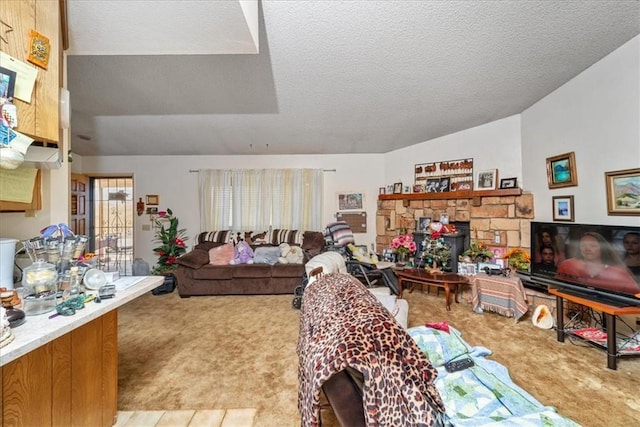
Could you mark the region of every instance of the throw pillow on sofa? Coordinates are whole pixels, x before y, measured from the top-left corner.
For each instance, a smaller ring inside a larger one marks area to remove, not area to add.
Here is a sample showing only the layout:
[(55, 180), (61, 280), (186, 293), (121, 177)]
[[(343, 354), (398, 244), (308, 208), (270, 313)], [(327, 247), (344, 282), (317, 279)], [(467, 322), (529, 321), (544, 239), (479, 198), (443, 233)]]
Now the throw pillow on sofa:
[(209, 254), (210, 264), (215, 265), (229, 265), (231, 261), (234, 257), (234, 245), (231, 243), (227, 243), (220, 246), (209, 249)]
[(273, 265), (277, 263), (280, 256), (280, 248), (277, 246), (258, 246), (254, 251), (254, 263), (259, 264), (266, 264)]

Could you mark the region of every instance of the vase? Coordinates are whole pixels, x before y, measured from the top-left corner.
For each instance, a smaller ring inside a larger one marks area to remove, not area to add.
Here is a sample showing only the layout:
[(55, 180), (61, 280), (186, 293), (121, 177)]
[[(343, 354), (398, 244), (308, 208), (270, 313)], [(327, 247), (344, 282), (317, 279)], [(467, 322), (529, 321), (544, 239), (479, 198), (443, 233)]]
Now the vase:
[(408, 259), (408, 253), (406, 252), (398, 252), (397, 255), (397, 262), (400, 263), (406, 263)]

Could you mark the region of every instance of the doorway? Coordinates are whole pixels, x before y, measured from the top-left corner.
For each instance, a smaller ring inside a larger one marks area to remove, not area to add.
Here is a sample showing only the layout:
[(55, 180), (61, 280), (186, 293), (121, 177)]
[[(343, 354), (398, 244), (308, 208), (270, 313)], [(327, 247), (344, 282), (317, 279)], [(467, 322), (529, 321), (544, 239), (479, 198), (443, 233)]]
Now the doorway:
[(122, 275), (132, 275), (132, 271), (134, 247), (134, 222), (133, 181), (133, 177), (91, 177), (90, 182), (91, 192), (90, 196), (91, 202), (91, 246), (98, 257), (100, 268), (105, 271), (117, 271)]

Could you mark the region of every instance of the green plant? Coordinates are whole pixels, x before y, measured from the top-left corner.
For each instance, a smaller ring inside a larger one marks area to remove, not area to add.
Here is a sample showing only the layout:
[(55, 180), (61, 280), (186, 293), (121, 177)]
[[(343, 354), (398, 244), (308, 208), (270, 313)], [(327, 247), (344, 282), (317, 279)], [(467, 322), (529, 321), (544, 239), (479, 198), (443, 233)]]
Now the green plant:
[(155, 236), (154, 241), (161, 244), (152, 250), (160, 257), (152, 270), (152, 274), (161, 274), (173, 271), (177, 268), (176, 259), (186, 253), (185, 236), (185, 229), (178, 229), (179, 219), (174, 216), (171, 208), (165, 211), (160, 211), (154, 220), (154, 224), (157, 229)]
[[(449, 244), (445, 242), (443, 237), (439, 237), (439, 233), (433, 233), (431, 236), (427, 236), (424, 241), (423, 244), (424, 249), (421, 255), (427, 265), (431, 267), (439, 266), (446, 267), (451, 259), (451, 248)], [(437, 236), (434, 239), (434, 234)]]
[(489, 250), (488, 246), (484, 243), (479, 241), (475, 241), (470, 243), (470, 248), (463, 252), (461, 256), (464, 257), (469, 257), (471, 260), (471, 262), (475, 262), (479, 260), (483, 261), (494, 257), (494, 253)]

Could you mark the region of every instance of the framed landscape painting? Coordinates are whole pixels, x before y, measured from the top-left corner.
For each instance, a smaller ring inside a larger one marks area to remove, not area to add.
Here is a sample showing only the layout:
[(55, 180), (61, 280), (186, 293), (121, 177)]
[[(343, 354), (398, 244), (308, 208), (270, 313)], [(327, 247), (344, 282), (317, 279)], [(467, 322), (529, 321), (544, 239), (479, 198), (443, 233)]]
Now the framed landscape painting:
[(574, 222), (574, 196), (555, 196), (552, 198), (553, 208), (553, 221), (561, 221)]
[(573, 186), (578, 186), (575, 156), (574, 152), (571, 152), (547, 158), (546, 161), (548, 184), (549, 189)]
[(608, 215), (633, 215), (640, 216), (640, 168), (638, 169), (631, 169), (608, 172), (605, 173), (607, 200)]

